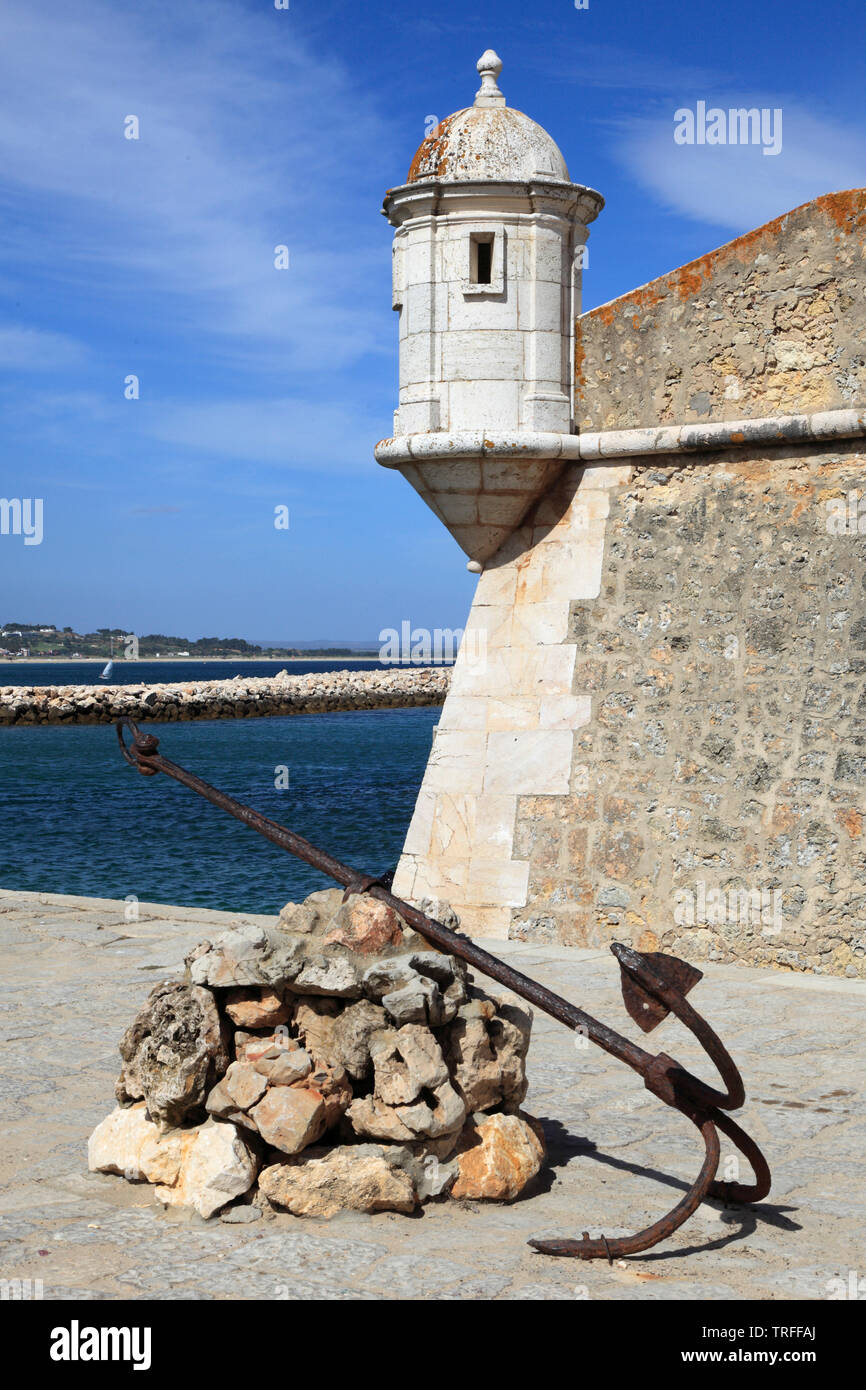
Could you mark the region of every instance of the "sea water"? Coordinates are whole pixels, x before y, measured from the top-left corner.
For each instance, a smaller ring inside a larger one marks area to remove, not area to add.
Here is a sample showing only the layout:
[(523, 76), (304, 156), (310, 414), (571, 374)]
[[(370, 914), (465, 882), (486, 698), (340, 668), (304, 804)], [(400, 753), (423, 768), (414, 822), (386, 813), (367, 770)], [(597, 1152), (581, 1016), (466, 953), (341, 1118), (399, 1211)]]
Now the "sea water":
[[(268, 913), (331, 882), (166, 776), (144, 777), (122, 760), (112, 725), (0, 728), (0, 887)], [(379, 875), (397, 864), (441, 710), (433, 707), (143, 725), (159, 737), (164, 755), (356, 868)], [(245, 662), (238, 674), (254, 674)], [(6, 667), (0, 683), (9, 683)]]

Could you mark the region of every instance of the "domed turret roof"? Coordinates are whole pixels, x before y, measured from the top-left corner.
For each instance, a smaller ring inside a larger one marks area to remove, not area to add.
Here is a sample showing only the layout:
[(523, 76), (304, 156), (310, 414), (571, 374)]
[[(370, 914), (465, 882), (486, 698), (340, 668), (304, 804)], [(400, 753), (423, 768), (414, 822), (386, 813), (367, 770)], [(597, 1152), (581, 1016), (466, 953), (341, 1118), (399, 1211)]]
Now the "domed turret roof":
[(542, 127), (523, 113), (509, 107), (496, 82), (503, 63), (491, 49), (476, 64), (483, 81), (473, 106), (459, 111), (442, 121), (417, 150), (408, 174), (407, 183), (436, 179), (449, 182), (484, 180), (518, 182), (540, 178), (570, 183), (569, 171), (558, 146)]

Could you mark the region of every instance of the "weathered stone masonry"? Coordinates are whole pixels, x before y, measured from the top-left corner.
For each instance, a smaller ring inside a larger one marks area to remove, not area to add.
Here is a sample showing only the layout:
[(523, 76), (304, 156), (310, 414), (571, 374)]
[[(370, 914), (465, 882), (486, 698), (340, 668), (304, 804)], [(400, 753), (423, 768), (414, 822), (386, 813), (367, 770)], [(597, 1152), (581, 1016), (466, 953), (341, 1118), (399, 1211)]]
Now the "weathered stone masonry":
[(821, 455), (808, 448), (747, 458), (717, 455), (687, 460), (667, 456), (636, 469), (632, 481), (612, 492), (600, 597), (572, 604), (568, 636), (578, 649), (573, 686), (592, 695), (592, 717), (575, 736), (568, 795), (519, 798), (513, 855), (529, 862), (527, 907), (511, 909), (510, 935), (594, 944), (625, 934), (644, 948), (861, 974), (866, 923), (866, 841), (863, 830), (866, 772), (866, 577), (862, 535), (827, 533), (827, 502), (862, 486), (864, 454), (853, 442)]

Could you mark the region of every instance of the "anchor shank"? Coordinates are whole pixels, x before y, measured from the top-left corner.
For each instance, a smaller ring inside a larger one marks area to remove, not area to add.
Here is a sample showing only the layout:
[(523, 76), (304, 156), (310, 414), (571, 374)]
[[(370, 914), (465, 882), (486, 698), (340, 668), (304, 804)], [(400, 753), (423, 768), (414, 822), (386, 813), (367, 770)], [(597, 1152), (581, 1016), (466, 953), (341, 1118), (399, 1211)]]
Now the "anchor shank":
[[(536, 981), (515, 970), (468, 938), (452, 930), (394, 895), (384, 887), (374, 884), (366, 892), (394, 909), (425, 938), (511, 990), (572, 1029), (588, 1036), (594, 1043), (644, 1076), (652, 1060), (652, 1055)], [(158, 753), (145, 748), (131, 723), (137, 741), (128, 750), (122, 739), (123, 724), (118, 723), (118, 735), (127, 760), (149, 772), (163, 772), (225, 811), (279, 847), (293, 854), (345, 887), (350, 887), (358, 881), (360, 874), (297, 834), (244, 805)]]

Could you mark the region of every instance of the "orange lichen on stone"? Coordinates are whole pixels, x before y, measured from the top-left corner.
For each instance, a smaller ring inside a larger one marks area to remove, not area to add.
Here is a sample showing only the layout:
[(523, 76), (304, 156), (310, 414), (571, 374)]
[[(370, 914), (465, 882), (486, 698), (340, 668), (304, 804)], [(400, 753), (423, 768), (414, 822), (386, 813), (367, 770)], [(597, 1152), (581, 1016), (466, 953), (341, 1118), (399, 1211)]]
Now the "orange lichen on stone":
[(627, 314), (634, 309), (652, 307), (673, 293), (682, 303), (694, 296), (722, 265), (733, 259), (746, 262), (754, 258), (764, 243), (772, 244), (786, 228), (790, 219), (810, 208), (829, 217), (839, 229), (851, 231), (853, 221), (866, 211), (866, 190), (860, 189), (842, 193), (823, 195), (771, 221), (619, 298), (588, 312), (583, 318), (597, 320), (610, 327), (619, 314)]
[(457, 116), (464, 114), (461, 110), (442, 120), (424, 140), (416, 153), (407, 175), (407, 182), (411, 183), (429, 177), (444, 177), (447, 171), (447, 142), (450, 129)]
[(862, 834), (863, 822), (862, 813), (854, 807), (838, 808), (835, 813), (836, 821), (846, 829), (851, 839), (859, 838)]
[(821, 205), (840, 230), (847, 231), (852, 230), (850, 225), (858, 218), (866, 214), (866, 189), (855, 189), (826, 195), (815, 202)]

